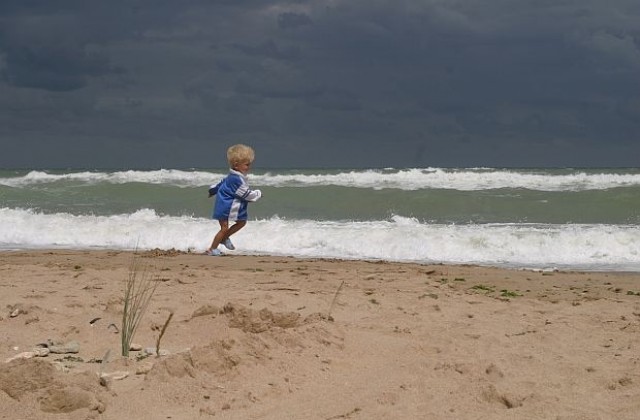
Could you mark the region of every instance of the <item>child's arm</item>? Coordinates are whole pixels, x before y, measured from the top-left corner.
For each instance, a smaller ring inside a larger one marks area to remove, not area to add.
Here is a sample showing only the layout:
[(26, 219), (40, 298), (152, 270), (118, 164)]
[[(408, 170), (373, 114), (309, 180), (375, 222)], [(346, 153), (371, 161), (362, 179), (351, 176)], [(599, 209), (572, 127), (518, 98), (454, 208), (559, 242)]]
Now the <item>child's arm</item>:
[(261, 196), (261, 191), (257, 189), (255, 190), (249, 190), (249, 191), (244, 198), (246, 201), (253, 202), (257, 201)]
[(256, 189), (257, 190), (251, 190), (247, 184), (241, 181), (240, 181), (235, 192), (235, 196), (245, 201), (254, 202), (258, 200), (261, 196), (261, 191)]
[(212, 197), (212, 196), (216, 195), (217, 192), (219, 188), (222, 183), (222, 181), (221, 181), (217, 184), (213, 184), (209, 187), (208, 194), (209, 192), (208, 197)]

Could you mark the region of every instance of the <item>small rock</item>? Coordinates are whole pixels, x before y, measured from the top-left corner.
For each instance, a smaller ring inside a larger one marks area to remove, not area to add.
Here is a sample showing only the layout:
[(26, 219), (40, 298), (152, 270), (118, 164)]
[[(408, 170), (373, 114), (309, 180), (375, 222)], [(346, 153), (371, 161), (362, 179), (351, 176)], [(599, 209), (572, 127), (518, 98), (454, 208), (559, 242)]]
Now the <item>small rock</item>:
[(51, 353), (58, 354), (74, 353), (78, 353), (80, 345), (77, 341), (71, 341), (63, 345), (56, 345), (58, 344), (49, 345), (48, 349)]
[(109, 388), (112, 381), (115, 380), (121, 380), (129, 376), (129, 371), (115, 371), (117, 372), (106, 373), (102, 373), (98, 374), (99, 378), (99, 384), (105, 387)]
[(51, 351), (47, 348), (43, 347), (36, 347), (32, 350), (35, 355), (36, 356), (40, 357), (44, 357), (48, 355), (50, 352)]
[(112, 380), (120, 380), (124, 379), (129, 376), (129, 372), (127, 371), (114, 371), (116, 372), (104, 373), (100, 374), (100, 378), (102, 379), (106, 379), (107, 381)]
[(132, 351), (141, 351), (143, 349), (142, 345), (134, 343), (132, 343), (129, 350)]
[[(156, 355), (157, 351), (155, 347), (148, 347), (144, 349), (144, 353), (148, 355)], [(164, 349), (160, 349), (159, 354), (161, 356), (166, 356), (170, 354), (170, 352), (169, 351)]]
[(21, 359), (29, 359), (35, 357), (36, 355), (34, 352), (30, 351), (26, 352), (22, 352), (16, 355), (5, 360), (5, 363), (8, 363), (14, 360)]
[(50, 352), (48, 348), (43, 348), (37, 347), (30, 351), (22, 352), (12, 357), (5, 360), (5, 363), (8, 363), (14, 360), (21, 359), (29, 359), (35, 357), (46, 357)]

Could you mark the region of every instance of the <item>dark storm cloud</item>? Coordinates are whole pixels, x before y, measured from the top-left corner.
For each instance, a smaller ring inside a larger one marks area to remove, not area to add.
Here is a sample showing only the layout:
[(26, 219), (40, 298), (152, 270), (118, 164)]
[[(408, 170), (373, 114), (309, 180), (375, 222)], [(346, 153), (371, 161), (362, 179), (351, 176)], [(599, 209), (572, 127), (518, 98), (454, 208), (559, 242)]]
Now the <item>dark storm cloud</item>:
[(297, 28), (301, 26), (310, 24), (313, 22), (308, 15), (299, 13), (286, 12), (278, 15), (277, 21), (280, 28), (284, 29), (288, 29)]
[(115, 69), (109, 69), (108, 60), (101, 54), (92, 54), (81, 49), (61, 47), (44, 47), (38, 48), (18, 47), (6, 49), (5, 54), (7, 64), (2, 75), (8, 84), (20, 87), (31, 87), (54, 91), (63, 91), (79, 89), (86, 86), (87, 78), (103, 75), (115, 72)]
[(302, 166), (635, 165), (640, 116), (640, 2), (617, 0), (606, 2), (591, 0), (392, 1), (364, 0), (289, 1), (115, 0), (111, 2), (6, 0), (0, 4), (0, 139), (3, 149), (0, 166), (118, 166), (194, 166), (223, 165), (224, 161), (193, 150), (223, 150), (230, 141), (242, 140), (256, 145), (262, 164), (273, 166)]

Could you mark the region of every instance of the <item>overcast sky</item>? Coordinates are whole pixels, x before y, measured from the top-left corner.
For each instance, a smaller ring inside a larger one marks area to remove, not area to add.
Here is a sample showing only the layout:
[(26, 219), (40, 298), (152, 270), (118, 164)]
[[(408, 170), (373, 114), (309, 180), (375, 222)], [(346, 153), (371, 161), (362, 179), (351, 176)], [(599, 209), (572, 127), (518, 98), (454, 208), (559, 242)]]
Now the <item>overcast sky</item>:
[(279, 0), (0, 0), (0, 167), (176, 168), (225, 166), (226, 146), (240, 141), (255, 146), (257, 168), (344, 167), (348, 168), (452, 166), (639, 166), (640, 148), (640, 1), (636, 0)]

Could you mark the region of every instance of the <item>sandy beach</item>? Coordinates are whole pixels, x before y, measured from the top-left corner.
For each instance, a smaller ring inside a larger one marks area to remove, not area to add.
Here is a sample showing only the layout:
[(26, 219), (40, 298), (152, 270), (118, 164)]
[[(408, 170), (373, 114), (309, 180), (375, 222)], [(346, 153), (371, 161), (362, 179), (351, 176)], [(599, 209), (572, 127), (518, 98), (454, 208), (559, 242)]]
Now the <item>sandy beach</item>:
[[(476, 267), (251, 256), (208, 257), (180, 252), (57, 251), (0, 252), (0, 419), (325, 419), (637, 419), (640, 407), (640, 274), (601, 272), (543, 272)], [(126, 359), (121, 354), (123, 292), (134, 258), (158, 284), (133, 340), (134, 348)]]

